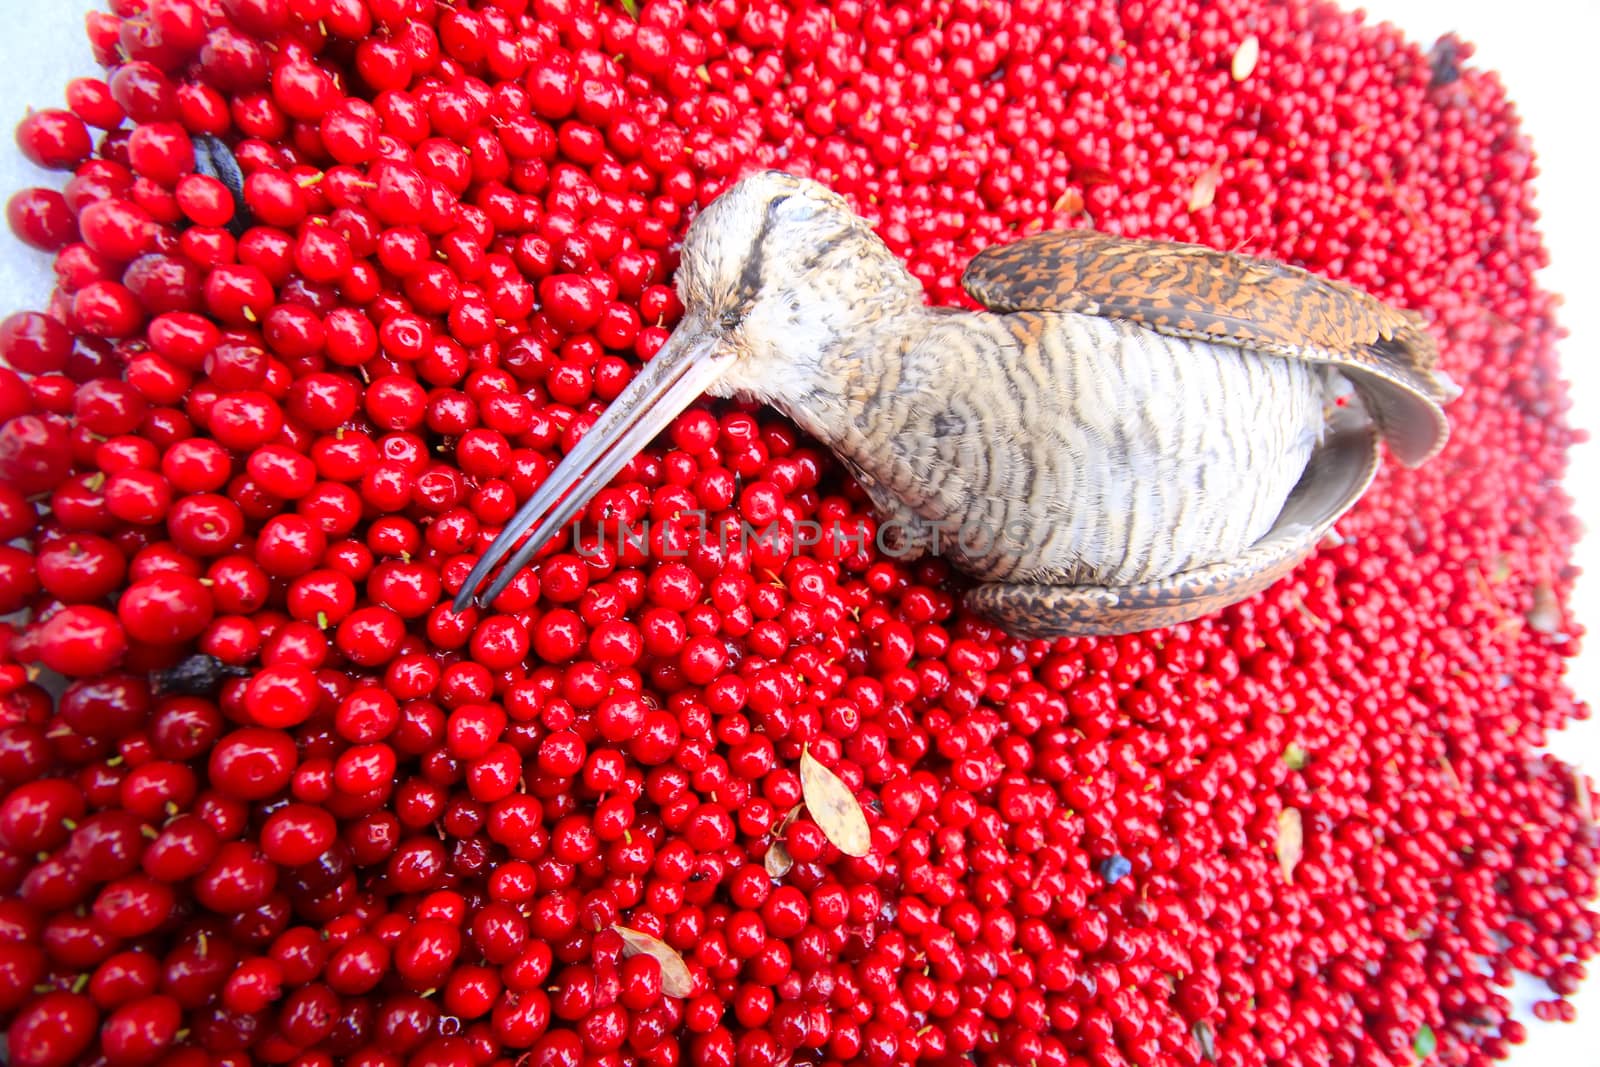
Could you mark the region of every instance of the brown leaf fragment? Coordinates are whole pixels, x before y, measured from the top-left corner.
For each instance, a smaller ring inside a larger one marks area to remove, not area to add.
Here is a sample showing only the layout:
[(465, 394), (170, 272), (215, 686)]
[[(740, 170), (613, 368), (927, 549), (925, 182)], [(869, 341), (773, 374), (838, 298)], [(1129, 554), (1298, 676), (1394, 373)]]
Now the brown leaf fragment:
[(1231, 73), (1234, 81), (1241, 82), (1248, 78), (1257, 65), (1260, 53), (1259, 39), (1252, 33), (1241, 41), (1232, 58)]
[(1558, 632), (1561, 627), (1562, 619), (1560, 607), (1553, 588), (1548, 582), (1539, 582), (1532, 590), (1532, 606), (1526, 617), (1527, 627), (1538, 633), (1548, 635)]
[(1293, 872), (1303, 855), (1303, 825), (1300, 811), (1296, 808), (1290, 807), (1283, 810), (1277, 818), (1277, 831), (1275, 850), (1280, 869), (1286, 881), (1292, 881)]
[(1216, 161), (1196, 178), (1186, 208), (1191, 214), (1200, 211), (1211, 205), (1214, 201), (1218, 183), (1221, 175), (1221, 163)]
[(802, 791), (807, 809), (828, 840), (844, 854), (859, 858), (868, 855), (871, 849), (870, 829), (861, 806), (846, 784), (835, 774), (810, 755), (808, 748), (802, 752), (800, 767)]
[(764, 859), (764, 868), (770, 879), (780, 879), (792, 869), (794, 861), (783, 842), (775, 842), (769, 848)]
[(792, 869), (794, 861), (783, 841), (788, 830), (805, 810), (804, 802), (793, 806), (783, 818), (769, 831), (773, 841), (764, 859), (764, 867), (769, 877), (775, 880), (781, 878)]
[(1572, 768), (1570, 772), (1573, 784), (1576, 805), (1580, 816), (1586, 826), (1591, 827), (1595, 826), (1595, 815), (1592, 797), (1587, 778), (1583, 771), (1577, 768)]
[(1217, 1060), (1213, 1034), (1208, 1024), (1204, 1020), (1194, 1023), (1193, 1031), (1202, 1059), (1209, 1063), (1215, 1063)]
[(1069, 187), (1058, 197), (1053, 206), (1054, 212), (1069, 216), (1074, 216), (1083, 212), (1085, 205), (1083, 193), (1075, 187)]
[(660, 967), (662, 979), (662, 993), (684, 1000), (693, 994), (693, 979), (683, 957), (675, 950), (657, 938), (638, 930), (618, 925), (611, 927), (623, 938), (623, 956), (647, 955), (656, 960)]

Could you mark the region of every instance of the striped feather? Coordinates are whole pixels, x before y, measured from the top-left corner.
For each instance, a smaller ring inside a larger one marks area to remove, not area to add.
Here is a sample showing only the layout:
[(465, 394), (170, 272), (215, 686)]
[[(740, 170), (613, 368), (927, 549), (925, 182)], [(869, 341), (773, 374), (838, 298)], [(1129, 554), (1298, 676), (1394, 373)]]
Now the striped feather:
[(953, 563), (982, 580), (1130, 585), (1232, 557), (1269, 530), (1298, 479), (1323, 428), (1324, 373), (1306, 363), (1261, 358), (1229, 346), (1182, 341), (1123, 322), (1076, 314), (938, 315), (901, 350), (871, 337), (872, 360), (841, 353), (833, 362), (842, 374), (868, 365), (894, 383), (839, 434), (839, 413), (775, 399), (812, 433), (827, 432), (835, 449), (873, 482), (875, 503), (885, 499), (951, 534), (962, 529), (1012, 534), (991, 545), (939, 545)]

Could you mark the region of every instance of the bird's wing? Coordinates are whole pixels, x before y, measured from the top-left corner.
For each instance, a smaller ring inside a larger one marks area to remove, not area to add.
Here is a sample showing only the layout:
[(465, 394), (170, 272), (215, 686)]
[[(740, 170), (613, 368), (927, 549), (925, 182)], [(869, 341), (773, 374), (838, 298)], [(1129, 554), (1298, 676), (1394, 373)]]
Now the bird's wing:
[(976, 585), (966, 593), (966, 605), (1021, 637), (1049, 637), (1123, 634), (1171, 626), (1203, 617), (1252, 596), (1290, 574), (1314, 549), (1334, 523), (1364, 494), (1378, 468), (1378, 441), (1373, 428), (1337, 432), (1318, 448), (1274, 526), (1255, 544), (1235, 558), (1154, 581), (1129, 586), (1033, 585), (993, 582)]
[(1438, 452), (1449, 434), (1442, 404), (1453, 398), (1455, 388), (1432, 370), (1438, 350), (1418, 315), (1392, 307), (1355, 288), (1285, 264), (1189, 244), (1131, 239), (1089, 230), (1051, 231), (982, 251), (967, 266), (962, 283), (972, 297), (994, 311), (1064, 311), (1126, 320), (1163, 334), (1244, 348), (1269, 354), (1337, 365), (1359, 390), (1394, 453), (1405, 465), (1416, 466)]

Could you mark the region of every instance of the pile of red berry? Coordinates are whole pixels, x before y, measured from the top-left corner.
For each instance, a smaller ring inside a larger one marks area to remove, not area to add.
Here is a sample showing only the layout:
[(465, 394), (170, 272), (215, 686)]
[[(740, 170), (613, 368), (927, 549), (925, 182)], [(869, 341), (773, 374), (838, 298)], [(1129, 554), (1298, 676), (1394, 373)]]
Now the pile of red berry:
[[(1177, 0), (651, 1), (640, 10), (569, 0), (116, 0), (87, 27), (107, 71), (20, 124), (21, 151), (72, 179), (11, 200), (17, 235), (56, 254), (57, 297), (0, 328), (0, 612), (29, 612), (0, 636), (0, 1020), (16, 1067), (629, 1064), (1361, 1065), (1489, 1062), (1524, 1037), (1501, 992), (1515, 970), (1548, 982), (1541, 1018), (1565, 1018), (1598, 936), (1592, 899), (1600, 846), (1584, 782), (1536, 749), (1581, 709), (1559, 677), (1578, 635), (1562, 609), (1575, 526), (1558, 485), (1570, 442), (1529, 192), (1532, 157), (1499, 87), (1450, 39), (1426, 53), (1327, 4)], [(585, 543), (557, 542), (486, 611), (448, 609), (475, 557), (675, 324), (674, 245), (696, 208), (756, 165), (810, 174), (848, 196), (944, 302), (973, 251), (1045, 227), (1081, 225), (1281, 256), (1426, 313), (1463, 394), (1445, 455), (1380, 485), (1296, 577), (1213, 620), (1122, 639), (1022, 643), (957, 610), (961, 584), (942, 564), (878, 557), (869, 536), (841, 548), (696, 536), (692, 525), (811, 520), (874, 529), (866, 499), (822, 448), (770, 413), (720, 405), (689, 412), (586, 510)], [(846, 782), (872, 829), (866, 856), (845, 855), (802, 801), (807, 755)], [(648, 545), (602, 536), (609, 525), (649, 519)]]

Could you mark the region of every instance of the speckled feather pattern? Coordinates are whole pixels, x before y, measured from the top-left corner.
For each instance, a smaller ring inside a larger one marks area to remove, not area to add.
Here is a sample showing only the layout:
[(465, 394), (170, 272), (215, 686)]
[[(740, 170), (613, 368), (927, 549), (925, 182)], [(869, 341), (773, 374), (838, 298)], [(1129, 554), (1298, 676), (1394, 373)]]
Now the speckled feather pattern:
[(900, 330), (900, 343), (874, 338), (872, 358), (841, 350), (832, 360), (848, 394), (870, 373), (878, 387), (875, 402), (840, 433), (839, 414), (825, 395), (779, 405), (815, 434), (828, 433), (834, 448), (862, 478), (882, 510), (941, 532), (937, 551), (980, 579), (1053, 584), (1132, 585), (1240, 554), (1272, 526), (1324, 429), (1324, 374), (1307, 363), (1253, 357), (1237, 349), (1174, 339), (1128, 323), (1074, 314), (928, 313), (918, 331)]

